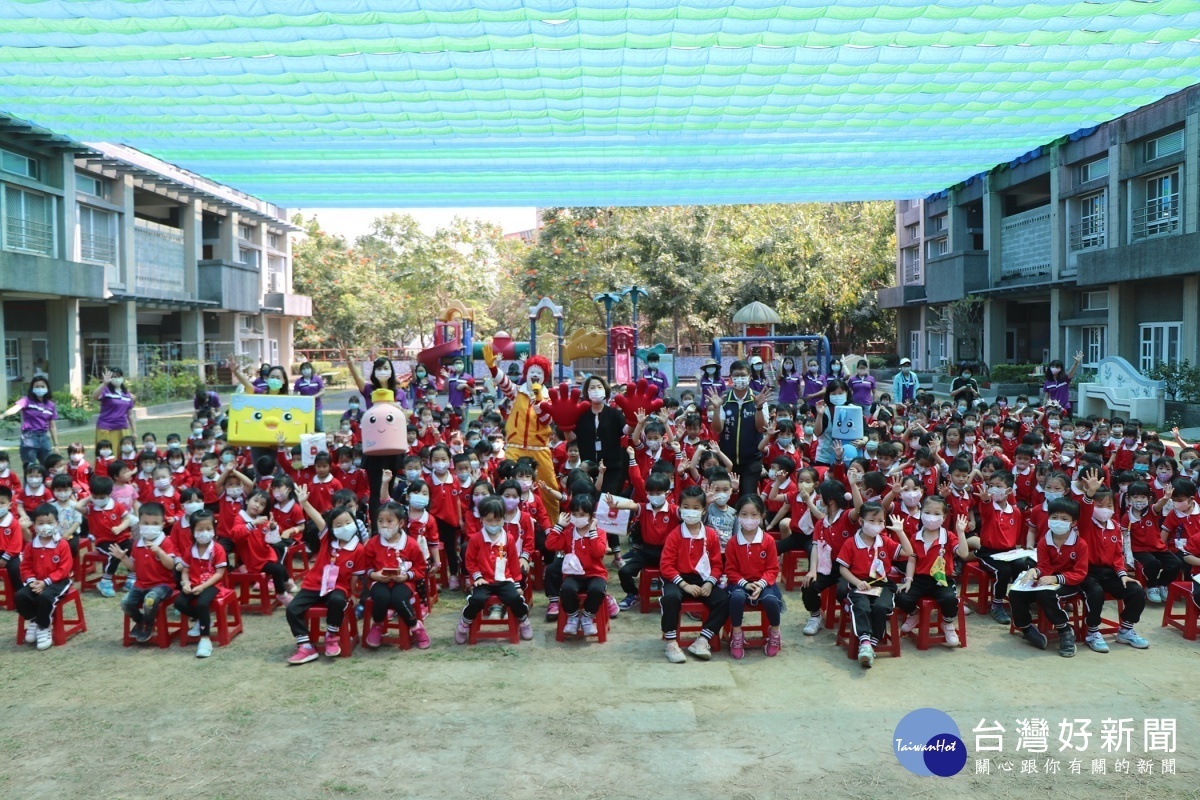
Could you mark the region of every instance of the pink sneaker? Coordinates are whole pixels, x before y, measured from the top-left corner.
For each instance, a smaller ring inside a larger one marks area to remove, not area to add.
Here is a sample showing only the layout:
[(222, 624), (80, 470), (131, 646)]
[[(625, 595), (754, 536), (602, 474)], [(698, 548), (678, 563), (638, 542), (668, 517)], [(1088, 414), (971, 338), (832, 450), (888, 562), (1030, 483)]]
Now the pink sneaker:
[(768, 632), (764, 650), (767, 657), (774, 657), (781, 651), (781, 635), (777, 632), (772, 633)]
[(383, 629), (382, 625), (373, 622), (370, 626), (364, 642), (369, 648), (377, 648), (382, 644)]
[(326, 634), (324, 641), (324, 654), (328, 657), (334, 658), (340, 656), (342, 651), (338, 635), (332, 635)]
[(451, 574), (448, 579), (448, 590), (457, 590), (461, 587), (457, 575)]
[(310, 642), (298, 646), (296, 652), (286, 660), (289, 665), (296, 665), (308, 663), (319, 658), (317, 651)]
[(729, 649), (730, 656), (736, 660), (740, 660), (744, 657), (745, 637), (743, 631), (734, 631), (732, 634)]
[(467, 643), (470, 627), (470, 623), (463, 618), (460, 617), (460, 619), (455, 630), (454, 637), (455, 642), (461, 645)]
[(533, 637), (533, 631), (531, 623), (527, 615), (527, 617), (519, 622), (519, 635), (521, 640), (530, 641)]
[(293, 595), (289, 593), (285, 592), (277, 595), (277, 598), (281, 605), (286, 608), (293, 600)]
[(902, 635), (910, 634), (916, 627), (919, 621), (918, 615), (916, 613), (909, 615), (901, 626), (900, 631)]
[(552, 621), (556, 621), (559, 614), (560, 606), (558, 599), (551, 599), (548, 602), (545, 614), (545, 620), (549, 622)]
[(410, 631), (412, 638), (418, 649), (428, 649), (431, 645), (430, 638), (422, 622), (418, 622)]
[(610, 619), (615, 619), (621, 611), (618, 604), (614, 597), (610, 594), (605, 594), (605, 602)]

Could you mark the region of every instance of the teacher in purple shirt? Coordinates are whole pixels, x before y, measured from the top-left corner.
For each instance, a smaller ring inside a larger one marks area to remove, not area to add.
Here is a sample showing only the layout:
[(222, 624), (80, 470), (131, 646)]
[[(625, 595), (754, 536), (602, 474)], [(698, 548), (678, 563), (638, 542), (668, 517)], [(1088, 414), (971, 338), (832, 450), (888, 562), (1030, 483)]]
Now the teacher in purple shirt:
[(659, 390), (658, 397), (666, 399), (667, 395), (667, 391), (669, 387), (669, 381), (666, 374), (659, 369), (659, 359), (657, 355), (652, 353), (646, 359), (646, 368), (643, 372), (642, 377), (650, 384), (657, 386)]
[(104, 370), (101, 377), (101, 384), (92, 396), (99, 404), (99, 415), (97, 419), (95, 436), (97, 444), (104, 439), (117, 446), (125, 436), (137, 437), (134, 419), (134, 408), (137, 398), (126, 389), (123, 372), (119, 367)]
[(1079, 352), (1075, 356), (1073, 364), (1069, 371), (1064, 371), (1064, 365), (1062, 361), (1057, 359), (1050, 362), (1045, 371), (1045, 382), (1043, 387), (1044, 397), (1044, 405), (1054, 402), (1058, 404), (1064, 412), (1069, 412), (1071, 408), (1069, 393), (1072, 380), (1083, 359), (1083, 353)]
[(315, 407), (315, 432), (324, 432), (322, 398), (325, 392), (325, 385), (321, 376), (316, 374), (311, 362), (305, 361), (300, 366), (300, 376), (294, 383), (293, 389), (297, 395), (314, 397)]
[(877, 383), (875, 377), (869, 374), (869, 363), (864, 359), (860, 359), (856, 365), (856, 374), (846, 381), (851, 391), (851, 397), (850, 402), (865, 409), (870, 408), (874, 400), (874, 395)]
[(57, 412), (47, 380), (42, 377), (36, 377), (31, 382), (27, 393), (2, 414), (0, 418), (6, 418), (19, 412), (21, 416), (21, 434), (19, 452), (23, 466), (32, 463), (40, 464), (50, 455), (52, 450), (59, 447), (56, 426)]

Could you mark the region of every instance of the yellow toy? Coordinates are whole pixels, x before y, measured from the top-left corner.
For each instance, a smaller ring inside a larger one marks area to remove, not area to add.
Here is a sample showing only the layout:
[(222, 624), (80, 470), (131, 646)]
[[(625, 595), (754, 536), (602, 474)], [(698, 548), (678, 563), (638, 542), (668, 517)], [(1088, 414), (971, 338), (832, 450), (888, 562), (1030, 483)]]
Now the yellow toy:
[(286, 445), (298, 445), (302, 434), (314, 433), (315, 427), (315, 403), (314, 398), (296, 395), (258, 395), (236, 394), (231, 398), (227, 435), (229, 444), (243, 446), (276, 446), (281, 434)]

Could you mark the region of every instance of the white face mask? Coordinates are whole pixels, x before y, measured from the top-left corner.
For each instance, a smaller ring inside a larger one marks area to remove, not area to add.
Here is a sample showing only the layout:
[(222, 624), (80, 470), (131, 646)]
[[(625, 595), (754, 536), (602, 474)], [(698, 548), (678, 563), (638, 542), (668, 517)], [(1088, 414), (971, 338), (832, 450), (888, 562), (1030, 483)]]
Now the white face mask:
[(739, 390), (744, 390), (748, 388), (750, 383), (750, 378), (747, 376), (737, 376), (732, 379), (733, 388)]
[(883, 531), (884, 527), (883, 523), (873, 522), (863, 522), (863, 531), (873, 536), (878, 536)]
[(243, 490), (241, 486), (235, 487), (227, 488), (225, 493), (228, 498), (234, 500), (240, 499), (243, 494)]
[(357, 534), (357, 526), (353, 523), (344, 524), (344, 525), (333, 527), (333, 535), (341, 542), (347, 542), (353, 539)]
[(604, 390), (600, 388), (593, 388), (588, 390), (588, 397), (590, 401), (597, 403), (602, 402), (606, 399)]
[(831, 394), (830, 397), (830, 401), (832, 405), (836, 406), (840, 406), (844, 405), (847, 399), (845, 394)]
[(719, 492), (714, 495), (714, 502), (719, 506), (725, 506), (730, 498), (730, 493), (726, 492)]
[(36, 526), (36, 531), (39, 537), (44, 539), (48, 539), (53, 537), (57, 531), (57, 526), (53, 524), (41, 524)]
[(183, 503), (182, 506), (183, 510), (189, 515), (196, 513), (204, 508), (204, 503), (201, 501), (193, 501), (191, 502)]
[(195, 531), (194, 535), (194, 539), (197, 544), (204, 545), (211, 543), (214, 537), (214, 532), (210, 530), (206, 530), (202, 531)]
[(701, 510), (691, 509), (684, 509), (679, 511), (682, 522), (689, 525), (693, 525), (697, 524), (701, 521), (703, 512)]
[(655, 452), (661, 449), (662, 445), (662, 439), (654, 440), (646, 439), (646, 447), (650, 452)]
[(901, 491), (901, 499), (905, 504), (910, 506), (914, 505), (920, 501), (922, 496), (922, 492), (918, 490)]
[(666, 497), (663, 495), (656, 495), (654, 496), (649, 496), (648, 499), (649, 504), (654, 508), (660, 508), (666, 503)]
[(398, 535), (399, 529), (394, 527), (389, 527), (379, 526), (379, 534), (385, 539), (390, 540), (394, 539)]
[(154, 480), (154, 484), (156, 488), (164, 490), (171, 486), (171, 482), (170, 478), (159, 478)]
[(503, 524), (497, 525), (484, 524), (484, 528), (487, 534), (493, 538), (501, 534), (504, 529)]
[(591, 517), (585, 515), (581, 516), (571, 515), (571, 523), (577, 530), (586, 530), (590, 525)]
[(1112, 518), (1114, 511), (1112, 508), (1098, 508), (1093, 508), (1093, 518), (1097, 521), (1104, 523), (1108, 522)]
[(55, 498), (61, 502), (65, 503), (71, 499), (72, 495), (71, 490), (61, 490), (54, 492)]
[(153, 525), (139, 525), (139, 533), (145, 546), (150, 546), (158, 543), (163, 537), (162, 527)]
[(1064, 535), (1069, 532), (1072, 524), (1070, 521), (1064, 520), (1048, 520), (1048, 528), (1053, 535), (1060, 536)]
[(751, 533), (757, 530), (760, 526), (761, 520), (757, 518), (739, 517), (738, 521), (743, 531), (747, 533)]
[(435, 461), (431, 463), (433, 472), (439, 475), (443, 475), (449, 471), (449, 462), (443, 461)]
[(944, 518), (942, 515), (923, 513), (921, 517), (922, 524), (925, 529), (932, 530), (936, 530), (942, 526)]
[(409, 495), (409, 504), (413, 509), (421, 510), (427, 507), (430, 499), (427, 496), (418, 494)]

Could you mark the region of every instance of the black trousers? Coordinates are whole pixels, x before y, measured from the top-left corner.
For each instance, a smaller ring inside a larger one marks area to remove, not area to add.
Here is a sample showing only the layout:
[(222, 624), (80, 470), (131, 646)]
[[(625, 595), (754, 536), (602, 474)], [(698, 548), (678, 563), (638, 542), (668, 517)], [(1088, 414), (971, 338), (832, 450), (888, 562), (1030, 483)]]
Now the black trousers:
[[(128, 555), (132, 551), (133, 542), (132, 537), (122, 542), (97, 542), (97, 552), (107, 554), (109, 545), (116, 544)], [(122, 561), (110, 555), (105, 565), (103, 573), (105, 577), (111, 579), (115, 574)]]
[(21, 586), (20, 569), (20, 562), (21, 558), (20, 554), (14, 555), (5, 562), (5, 569), (7, 570), (10, 590), (14, 590)]
[(544, 592), (546, 597), (550, 600), (558, 600), (562, 587), (563, 577), (562, 569), (563, 563), (563, 558), (558, 556), (551, 561), (546, 562), (543, 576)]
[(931, 575), (914, 575), (911, 587), (906, 591), (895, 594), (895, 605), (907, 615), (915, 613), (920, 600), (926, 597), (932, 597), (938, 605), (945, 620), (952, 625), (957, 618), (958, 610), (958, 596), (953, 581), (946, 586), (939, 585)]
[(22, 586), (16, 593), (14, 599), (17, 611), (21, 617), (36, 624), (42, 629), (50, 629), (54, 612), (60, 599), (71, 587), (73, 582), (69, 579), (54, 583), (47, 583), (41, 594), (35, 594), (29, 586)]
[(468, 621), (473, 620), (483, 608), (491, 595), (496, 595), (500, 600), (519, 620), (523, 620), (528, 616), (529, 610), (520, 589), (519, 585), (511, 581), (506, 581), (501, 583), (486, 583), (472, 588), (462, 615)]
[(607, 588), (607, 582), (605, 578), (570, 575), (563, 577), (561, 592), (561, 608), (570, 615), (579, 611), (580, 605), (580, 597), (584, 595), (583, 611), (590, 616), (596, 615), (604, 601)]
[[(709, 611), (700, 634), (707, 639), (719, 631), (728, 617), (729, 605), (729, 596), (727, 591), (714, 585), (708, 597), (686, 597), (686, 601), (703, 603)], [(662, 617), (661, 622), (661, 629), (666, 639), (674, 639), (679, 625), (681, 606), (685, 599), (682, 587), (678, 584), (664, 580), (660, 608)], [(684, 583), (696, 586), (702, 586), (704, 581), (697, 573), (680, 576)]]
[(447, 565), (448, 575), (452, 576), (458, 574), (458, 545), (459, 529), (453, 525), (440, 519), (436, 521), (443, 550)]
[[(812, 536), (801, 531), (797, 528), (793, 528), (793, 532), (789, 535), (779, 540), (777, 544), (777, 550), (780, 554), (791, 551), (798, 550), (810, 551), (812, 544)], [(792, 518), (793, 523), (798, 522), (798, 517), (794, 516)]]
[(198, 621), (201, 637), (209, 637), (211, 625), (211, 617), (210, 608), (218, 593), (218, 586), (214, 585), (207, 588), (198, 595), (189, 595), (181, 592), (177, 595), (174, 605), (181, 615), (191, 617)]
[(372, 619), (377, 624), (382, 624), (386, 621), (389, 608), (395, 610), (407, 627), (412, 628), (417, 624), (417, 618), (410, 601), (414, 595), (406, 583), (399, 582), (391, 584), (383, 582), (377, 582), (372, 585), (369, 593), (372, 601)]
[(271, 577), (277, 594), (281, 594), (286, 592), (288, 587), (289, 579), (285, 566), (281, 563), (277, 561), (275, 562), (267, 562), (262, 569), (263, 573)]
[(290, 629), (298, 644), (309, 643), (307, 616), (308, 609), (319, 606), (326, 606), (326, 633), (335, 633), (340, 629), (346, 609), (347, 595), (338, 588), (323, 596), (318, 591), (301, 589), (286, 608), (286, 616)]
[(1082, 584), (1085, 602), (1085, 620), (1089, 629), (1094, 630), (1100, 626), (1102, 613), (1106, 592), (1123, 601), (1123, 609), (1120, 615), (1120, 621), (1132, 625), (1138, 622), (1145, 606), (1146, 600), (1145, 590), (1135, 581), (1125, 584), (1111, 567), (1094, 565), (1089, 567), (1088, 574)]
[(371, 521), (377, 520), (380, 506), (379, 497), (383, 470), (391, 470), (394, 476), (402, 476), (402, 455), (364, 455), (362, 465), (367, 475), (369, 487), (368, 505)]
[(885, 637), (888, 620), (895, 606), (894, 597), (894, 586), (883, 585), (878, 596), (853, 592), (849, 594), (852, 616), (853, 634), (860, 642), (865, 640), (875, 645)]
[(732, 472), (739, 476), (739, 487), (738, 498), (748, 495), (755, 495), (758, 491), (758, 484), (761, 479), (763, 470), (763, 463), (761, 458), (747, 463), (735, 463)]
[(807, 611), (811, 614), (819, 614), (821, 607), (821, 593), (835, 586), (836, 596), (839, 602), (844, 599), (849, 589), (848, 585), (835, 571), (828, 574), (818, 573), (817, 577), (806, 586), (802, 587), (801, 594), (802, 601)]
[(981, 565), (993, 578), (993, 594), (994, 602), (1001, 600), (1007, 595), (1008, 588), (1014, 578), (1021, 573), (1036, 566), (1035, 562), (1029, 559), (1021, 559), (1014, 561), (1005, 561), (997, 560), (992, 557), (999, 551), (982, 547), (975, 553)]
[(1013, 591), (1009, 595), (1012, 624), (1019, 630), (1029, 626), (1032, 620), (1030, 609), (1033, 604), (1038, 604), (1046, 618), (1055, 628), (1065, 628), (1068, 623), (1068, 614), (1061, 604), (1061, 600), (1081, 593), (1081, 585), (1062, 585), (1057, 590)]
[(1157, 551), (1155, 552), (1134, 552), (1133, 555), (1135, 560), (1142, 565), (1147, 587), (1166, 587), (1177, 578), (1183, 570), (1183, 562), (1176, 554), (1170, 551)]
[(658, 547), (641, 545), (634, 548), (629, 557), (625, 559), (623, 566), (618, 571), (618, 576), (623, 592), (628, 595), (638, 593), (637, 577), (643, 569), (659, 569), (662, 550)]

